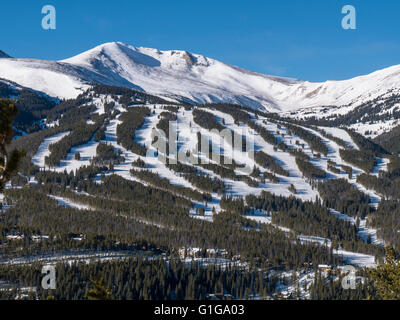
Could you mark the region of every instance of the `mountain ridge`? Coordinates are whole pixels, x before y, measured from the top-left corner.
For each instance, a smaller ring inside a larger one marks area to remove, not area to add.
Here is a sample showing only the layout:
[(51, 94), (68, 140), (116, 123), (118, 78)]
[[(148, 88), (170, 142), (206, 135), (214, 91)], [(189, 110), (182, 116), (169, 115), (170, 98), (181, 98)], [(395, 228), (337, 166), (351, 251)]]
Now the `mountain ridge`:
[(8, 54), (1, 50), (0, 51), (0, 58), (12, 58), (12, 57), (8, 55)]
[(197, 54), (179, 50), (162, 51), (157, 49), (131, 46), (120, 42), (109, 42), (67, 59), (56, 61), (5, 58), (0, 61), (0, 77), (51, 95), (62, 98), (74, 98), (93, 84), (105, 84), (140, 90), (173, 101), (194, 104), (217, 102), (235, 103), (249, 106), (255, 109), (264, 109), (275, 112), (289, 112), (309, 108), (325, 106), (348, 106), (352, 108), (390, 92), (400, 93), (400, 66), (397, 65), (347, 80), (319, 82), (313, 82), (262, 74), (231, 65)]

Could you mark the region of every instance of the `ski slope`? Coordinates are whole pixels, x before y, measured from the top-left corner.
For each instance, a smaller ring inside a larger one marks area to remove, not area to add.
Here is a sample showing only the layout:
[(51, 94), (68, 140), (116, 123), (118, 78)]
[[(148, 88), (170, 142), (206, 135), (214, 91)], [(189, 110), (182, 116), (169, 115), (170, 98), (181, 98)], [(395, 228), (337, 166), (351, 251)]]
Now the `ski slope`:
[(56, 143), (70, 133), (71, 132), (62, 132), (60, 133), (55, 135), (47, 138), (41, 143), (36, 154), (32, 157), (32, 163), (37, 166), (41, 168), (45, 168), (45, 158), (50, 155), (49, 146), (54, 143)]
[[(289, 177), (277, 175), (280, 183), (273, 183), (267, 180), (263, 183), (259, 181), (257, 187), (251, 187), (244, 182), (223, 178), (217, 174), (200, 166), (196, 166), (197, 171), (207, 175), (211, 178), (215, 177), (223, 181), (230, 195), (234, 197), (244, 197), (249, 194), (258, 195), (264, 190), (274, 194), (288, 197), (293, 195), (288, 189), (292, 183), (298, 191), (294, 196), (304, 200), (314, 201), (319, 195), (317, 190), (310, 185), (310, 181), (304, 178), (295, 161), (295, 157), (287, 152), (280, 150), (274, 150), (274, 146), (267, 142), (259, 135), (242, 123), (236, 125), (231, 115), (217, 110), (208, 110), (216, 117), (217, 121), (228, 129), (236, 133), (249, 135), (254, 137), (254, 149), (262, 151), (271, 156), (289, 173)], [(356, 177), (364, 171), (354, 168), (354, 173), (351, 179), (342, 171), (338, 174), (329, 172), (327, 168), (329, 160), (334, 161), (339, 165), (350, 165), (341, 159), (339, 152), (340, 147), (336, 142), (324, 137), (316, 130), (304, 128), (320, 138), (329, 147), (327, 156), (316, 157), (307, 142), (295, 135), (282, 123), (278, 124), (270, 121), (266, 118), (259, 116), (258, 118), (252, 117), (253, 121), (262, 126), (280, 140), (285, 142), (290, 148), (298, 147), (297, 143), (304, 145), (303, 150), (310, 158), (313, 165), (328, 172), (327, 179), (344, 178), (371, 197), (371, 206), (377, 206), (381, 197), (371, 190), (367, 190), (356, 181)], [(267, 168), (263, 168), (255, 162), (250, 153), (235, 149), (229, 144), (223, 143), (219, 135), (202, 127), (195, 123), (193, 113), (195, 107), (190, 109), (179, 107), (177, 113), (176, 128), (179, 152), (190, 151), (193, 156), (198, 154), (199, 160), (208, 159), (207, 155), (193, 151), (197, 148), (197, 133), (211, 141), (239, 164), (246, 164), (251, 167), (256, 166), (263, 172), (269, 172)], [(156, 150), (152, 143), (152, 134), (160, 119), (161, 112), (166, 112), (163, 105), (147, 105), (151, 111), (150, 115), (146, 118), (142, 127), (135, 131), (135, 141), (148, 149), (147, 157), (140, 157), (146, 163), (146, 169), (158, 174), (162, 178), (166, 178), (171, 184), (175, 186), (188, 188), (202, 192), (179, 174), (168, 168), (156, 155)], [(115, 118), (111, 119), (105, 130), (105, 139), (101, 141), (112, 145), (115, 150), (120, 150), (125, 161), (115, 165), (113, 171), (108, 171), (105, 175), (116, 174), (128, 180), (136, 181), (145, 185), (150, 184), (130, 175), (132, 164), (140, 156), (128, 150), (121, 145), (117, 143), (117, 127), (121, 122), (119, 113)], [(51, 169), (58, 172), (74, 171), (83, 166), (90, 165), (90, 161), (96, 154), (96, 147), (101, 142), (96, 142), (92, 139), (86, 143), (72, 148), (65, 159), (61, 161), (60, 165)], [(220, 204), (221, 195), (212, 194), (212, 200), (208, 203), (193, 201), (193, 207), (188, 213), (191, 217), (212, 222), (214, 212), (218, 213), (221, 209)], [(44, 139), (33, 159), (34, 164), (44, 167), (44, 158), (49, 154), (48, 147), (70, 133), (64, 132)], [(335, 254), (341, 255), (350, 263), (363, 266), (374, 265), (374, 257), (338, 250)], [(377, 238), (375, 230), (368, 227), (365, 219), (360, 221), (359, 236), (366, 241), (369, 237), (373, 244), (384, 245), (383, 241)], [(255, 210), (248, 213), (247, 218), (260, 223), (271, 224), (271, 213)], [(91, 102), (97, 106), (95, 113), (104, 114), (104, 103), (112, 101), (110, 96), (100, 95), (93, 98)], [(331, 129), (327, 132), (346, 141), (349, 147), (358, 148), (344, 129)], [(304, 242), (312, 242), (321, 245), (329, 244), (331, 240), (304, 235), (299, 235), (299, 241)], [(387, 159), (381, 158), (373, 172), (377, 174), (380, 170), (387, 170)], [(355, 225), (355, 219), (338, 212), (331, 210), (332, 214)], [(86, 209), (66, 199), (57, 199), (60, 204), (74, 206), (82, 209)], [(117, 100), (114, 109), (123, 113), (134, 106), (122, 107)], [(282, 232), (290, 233), (289, 229), (276, 225)], [(81, 160), (75, 160), (75, 152), (81, 153)], [(198, 209), (205, 209), (204, 215), (198, 214)], [(236, 175), (244, 174), (237, 170)], [(97, 182), (102, 183), (98, 177)], [(214, 161), (209, 159), (210, 163)]]

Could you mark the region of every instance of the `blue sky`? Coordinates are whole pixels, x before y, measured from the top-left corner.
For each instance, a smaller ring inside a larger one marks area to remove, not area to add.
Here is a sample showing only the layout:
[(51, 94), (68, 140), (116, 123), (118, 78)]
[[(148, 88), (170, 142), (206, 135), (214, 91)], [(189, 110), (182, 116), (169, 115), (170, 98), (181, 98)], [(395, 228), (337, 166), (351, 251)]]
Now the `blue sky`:
[[(0, 15), (0, 49), (15, 57), (51, 59), (67, 58), (105, 42), (120, 41), (133, 45), (157, 48), (162, 50), (179, 49), (202, 54), (228, 63), (259, 72), (314, 81), (348, 78), (400, 63), (400, 18), (400, 1), (396, 0), (293, 0), (265, 1), (187, 0), (153, 1), (119, 0), (110, 1), (96, 0), (50, 0), (46, 1), (30, 0), (2, 0)], [(54, 5), (57, 11), (57, 29), (44, 31), (41, 27), (41, 7), (47, 4)], [(341, 26), (341, 8), (348, 3), (357, 9), (357, 30), (343, 30)]]

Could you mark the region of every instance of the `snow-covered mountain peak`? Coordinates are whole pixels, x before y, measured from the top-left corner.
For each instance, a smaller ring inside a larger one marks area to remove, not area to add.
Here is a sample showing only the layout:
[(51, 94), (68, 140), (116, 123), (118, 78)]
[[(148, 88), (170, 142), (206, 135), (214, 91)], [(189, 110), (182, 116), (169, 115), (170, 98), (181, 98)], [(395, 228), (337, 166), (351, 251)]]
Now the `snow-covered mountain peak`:
[(203, 56), (193, 54), (186, 51), (175, 50), (163, 51), (156, 49), (132, 46), (121, 42), (109, 42), (98, 46), (79, 55), (60, 61), (61, 62), (78, 65), (87, 66), (93, 64), (96, 60), (105, 62), (107, 60), (112, 61), (118, 64), (126, 63), (127, 64), (136, 64), (148, 67), (163, 67), (168, 68), (177, 67), (178, 69), (189, 66), (199, 65), (208, 66), (209, 62), (207, 58)]
[(192, 102), (198, 103), (205, 102), (232, 102), (245, 104), (257, 108), (264, 108), (277, 111), (291, 111), (310, 107), (336, 105), (357, 105), (365, 101), (373, 99), (390, 90), (397, 91), (400, 86), (400, 67), (396, 66), (377, 71), (370, 74), (343, 81), (328, 81), (319, 83), (261, 74), (223, 63), (213, 59), (185, 51), (177, 50), (161, 51), (157, 49), (130, 46), (121, 42), (111, 42), (99, 46), (80, 55), (63, 61), (67, 63), (88, 66), (96, 72), (116, 73), (140, 89), (166, 97), (180, 96)]
[(108, 43), (102, 44), (71, 58), (59, 61), (62, 62), (78, 65), (82, 65), (86, 66), (92, 64), (96, 60), (102, 60), (107, 59), (112, 60), (116, 62), (125, 56), (131, 58), (133, 63), (144, 64), (150, 66), (152, 65), (150, 63), (137, 54), (140, 51), (135, 47), (126, 45), (121, 42), (112, 42)]
[(186, 51), (176, 50), (165, 51), (149, 48), (132, 46), (121, 42), (108, 42), (68, 59), (57, 61), (14, 59), (0, 59), (0, 77), (51, 95), (63, 98), (73, 98), (93, 84), (98, 83), (137, 89), (168, 100), (192, 103), (222, 102), (235, 103), (271, 111), (288, 111), (325, 106), (348, 106), (352, 108), (386, 94), (400, 92), (400, 66), (395, 66), (352, 79), (341, 81), (312, 82), (261, 74), (230, 65), (208, 57)]

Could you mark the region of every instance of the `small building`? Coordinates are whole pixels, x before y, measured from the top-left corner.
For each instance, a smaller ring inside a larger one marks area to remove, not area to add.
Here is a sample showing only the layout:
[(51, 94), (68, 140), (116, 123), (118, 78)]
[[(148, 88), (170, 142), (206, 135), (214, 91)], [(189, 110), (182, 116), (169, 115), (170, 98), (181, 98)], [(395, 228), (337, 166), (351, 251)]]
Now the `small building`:
[(49, 236), (43, 235), (32, 235), (32, 240), (36, 242), (39, 242), (45, 240), (49, 240)]
[(24, 239), (24, 235), (20, 234), (15, 234), (11, 235), (7, 235), (6, 238), (8, 240), (20, 240)]
[(201, 250), (200, 248), (182, 248), (180, 249), (179, 249), (178, 253), (181, 259), (190, 258), (195, 258), (200, 256)]
[(318, 270), (320, 270), (324, 272), (330, 272), (332, 269), (333, 268), (329, 265), (324, 264), (320, 264), (319, 266), (318, 264)]

